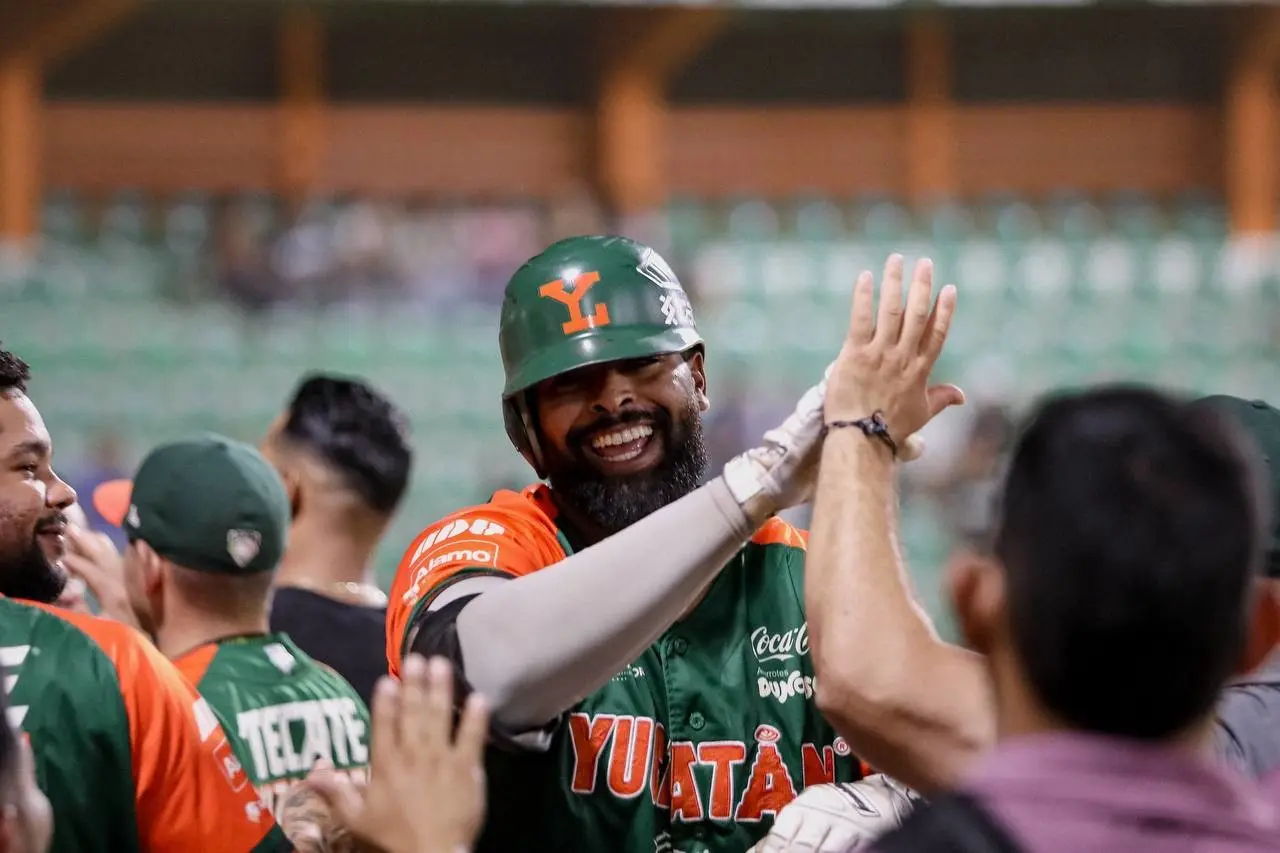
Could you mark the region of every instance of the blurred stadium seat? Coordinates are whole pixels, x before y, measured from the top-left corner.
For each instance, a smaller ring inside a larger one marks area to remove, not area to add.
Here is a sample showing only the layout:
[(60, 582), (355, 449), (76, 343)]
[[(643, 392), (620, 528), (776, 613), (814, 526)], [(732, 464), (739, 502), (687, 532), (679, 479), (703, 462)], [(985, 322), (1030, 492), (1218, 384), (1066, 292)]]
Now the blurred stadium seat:
[[(260, 435), (301, 373), (320, 369), (360, 373), (389, 391), (411, 413), (422, 451), (410, 500), (383, 555), (382, 578), (421, 522), (529, 476), (516, 454), (507, 452), (498, 404), (502, 373), (496, 350), (496, 299), (506, 278), (542, 237), (545, 216), (535, 206), (425, 208), (362, 206), (351, 200), (320, 200), (291, 220), (276, 200), (255, 194), (219, 199), (192, 192), (163, 200), (120, 191), (95, 210), (69, 193), (50, 193), (44, 204), (40, 250), (32, 262), (0, 264), (5, 341), (38, 370), (40, 402), (66, 454), (91, 443), (97, 423), (113, 422), (139, 454), (153, 442), (203, 427), (253, 440)], [(944, 370), (949, 380), (986, 386), (993, 363), (1009, 376), (1011, 402), (1022, 403), (1048, 386), (1111, 378), (1152, 380), (1194, 392), (1213, 390), (1280, 397), (1275, 345), (1280, 319), (1276, 245), (1271, 241), (1229, 242), (1222, 204), (1210, 197), (1188, 195), (1165, 204), (1131, 193), (1097, 200), (1063, 192), (1040, 202), (1008, 195), (914, 210), (888, 197), (741, 199), (722, 204), (682, 199), (665, 208), (672, 254), (694, 293), (714, 361), (740, 364), (755, 380), (784, 392), (797, 391), (817, 377), (840, 343), (852, 280), (861, 268), (877, 268), (887, 252), (932, 253), (942, 280), (959, 282), (962, 298)], [(943, 546), (924, 534), (936, 524), (910, 523), (919, 553), (935, 555)], [(294, 299), (296, 282), (325, 282), (322, 299)], [(228, 302), (217, 293), (259, 293)]]

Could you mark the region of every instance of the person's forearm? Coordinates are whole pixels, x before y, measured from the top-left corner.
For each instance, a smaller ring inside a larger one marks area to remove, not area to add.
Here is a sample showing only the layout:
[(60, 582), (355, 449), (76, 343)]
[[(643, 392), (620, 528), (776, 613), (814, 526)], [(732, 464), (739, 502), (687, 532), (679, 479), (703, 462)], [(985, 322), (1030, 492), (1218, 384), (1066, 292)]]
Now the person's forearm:
[(820, 469), (806, 568), (806, 603), (812, 653), (822, 709), (865, 761), (911, 786), (928, 791), (948, 784), (964, 761), (993, 738), (993, 716), (985, 676), (976, 655), (939, 641), (927, 616), (915, 601), (897, 538), (898, 524), (894, 461), (888, 447), (856, 430), (833, 430), (826, 439)]
[(608, 681), (671, 626), (741, 547), (768, 513), (762, 505), (740, 507), (720, 477), (685, 497), (591, 547), (537, 573), (494, 586), (466, 605), (458, 615), (457, 630), (467, 679), (475, 689), (487, 696), (496, 721), (515, 730), (539, 727)]

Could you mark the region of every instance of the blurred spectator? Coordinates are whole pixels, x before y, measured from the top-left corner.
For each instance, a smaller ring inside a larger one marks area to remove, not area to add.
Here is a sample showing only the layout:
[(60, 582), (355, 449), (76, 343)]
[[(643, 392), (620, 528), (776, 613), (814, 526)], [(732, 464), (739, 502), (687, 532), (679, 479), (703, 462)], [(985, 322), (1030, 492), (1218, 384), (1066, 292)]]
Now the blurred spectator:
[(390, 253), (389, 224), (394, 215), (373, 202), (359, 201), (347, 206), (337, 213), (333, 229), (336, 282), (334, 287), (335, 295), (340, 298), (365, 299), (387, 298), (397, 290)]
[[(287, 292), (297, 294), (306, 300), (326, 304), (340, 298), (341, 288), (335, 282), (333, 274), (337, 256), (330, 205), (317, 200), (307, 204), (290, 227), (281, 234), (271, 251), (271, 269)], [(265, 304), (270, 304), (275, 299), (265, 299)], [(283, 295), (277, 290), (271, 296)]]
[(485, 206), (460, 217), (456, 234), (461, 245), (465, 247), (476, 276), (474, 298), (483, 304), (496, 306), (501, 303), (503, 291), (508, 280), (524, 260), (539, 251), (538, 232), (539, 217), (534, 209), (520, 206)]
[(275, 304), (282, 296), (281, 289), (269, 265), (255, 228), (244, 210), (237, 206), (231, 206), (224, 214), (223, 226), (219, 233), (218, 270), (218, 282), (222, 292), (238, 306), (251, 313), (257, 313)]

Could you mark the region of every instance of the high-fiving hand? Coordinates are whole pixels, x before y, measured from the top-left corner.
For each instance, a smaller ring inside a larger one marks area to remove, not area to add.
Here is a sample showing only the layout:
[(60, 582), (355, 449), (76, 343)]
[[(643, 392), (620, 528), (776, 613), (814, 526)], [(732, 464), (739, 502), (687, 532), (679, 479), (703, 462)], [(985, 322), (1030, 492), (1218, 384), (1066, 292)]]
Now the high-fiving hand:
[(362, 793), (351, 781), (325, 768), (313, 772), (307, 782), (320, 793), (356, 839), (388, 853), (464, 853), (470, 850), (481, 828), (485, 804), (483, 750), (488, 734), (488, 711), (478, 695), (469, 697), (454, 734), (453, 675), (449, 663), (443, 659), (425, 660), (412, 654), (406, 659), (399, 685), (385, 677), (377, 686), (372, 705), (371, 769), (367, 788)]
[(903, 308), (903, 256), (894, 254), (886, 262), (877, 308), (873, 274), (864, 271), (855, 285), (848, 335), (828, 377), (824, 406), (825, 422), (860, 420), (879, 412), (899, 449), (906, 447), (908, 440), (946, 407), (964, 404), (964, 393), (956, 386), (947, 384), (928, 386), (929, 378), (945, 343), (956, 305), (956, 288), (950, 284), (942, 289), (935, 303), (933, 296), (933, 262), (923, 258), (916, 265)]

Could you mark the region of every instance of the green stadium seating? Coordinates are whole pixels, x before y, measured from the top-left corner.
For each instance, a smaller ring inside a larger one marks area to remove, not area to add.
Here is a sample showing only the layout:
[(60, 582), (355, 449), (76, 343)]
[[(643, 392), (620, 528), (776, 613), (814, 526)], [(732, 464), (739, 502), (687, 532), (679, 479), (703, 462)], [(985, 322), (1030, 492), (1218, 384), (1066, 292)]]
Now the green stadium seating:
[[(960, 305), (941, 373), (958, 381), (1007, 387), (1010, 402), (1020, 406), (1049, 387), (1114, 378), (1148, 380), (1191, 392), (1221, 391), (1280, 400), (1280, 252), (1272, 242), (1230, 243), (1220, 199), (1191, 193), (1164, 203), (1132, 192), (1098, 200), (1064, 191), (1041, 200), (1002, 194), (967, 204), (945, 202), (913, 208), (889, 197), (827, 199), (815, 194), (782, 200), (742, 198), (719, 204), (676, 199), (666, 209), (673, 258), (691, 287), (709, 346), (712, 375), (735, 364), (780, 399), (812, 383), (837, 351), (844, 332), (853, 282), (862, 269), (878, 270), (889, 250), (934, 257), (938, 281), (960, 284)], [(42, 209), (43, 240), (33, 260), (0, 253), (0, 334), (38, 371), (38, 397), (65, 455), (75, 456), (104, 424), (128, 436), (135, 459), (152, 443), (200, 429), (214, 429), (256, 441), (302, 373), (320, 369), (360, 374), (389, 391), (411, 413), (419, 455), (413, 487), (379, 563), (385, 581), (403, 547), (422, 525), (463, 502), (482, 500), (498, 485), (518, 485), (532, 474), (508, 448), (498, 408), (501, 385), (495, 309), (433, 294), (415, 304), (304, 306), (278, 309), (254, 320), (215, 299), (215, 254), (227, 216), (264, 248), (290, 224), (282, 206), (270, 197), (248, 193), (225, 201), (194, 192), (159, 201), (123, 191), (104, 200), (98, 215), (71, 193), (50, 193)], [(447, 213), (430, 209), (404, 214), (390, 240), (409, 253), (403, 261), (419, 282), (472, 273)], [(918, 565), (938, 566), (946, 547), (927, 505), (906, 507), (908, 550)], [(306, 208), (304, 218), (330, 228), (348, 203), (323, 199)]]

